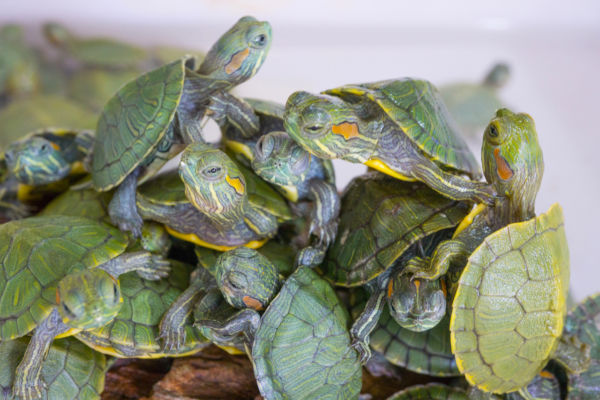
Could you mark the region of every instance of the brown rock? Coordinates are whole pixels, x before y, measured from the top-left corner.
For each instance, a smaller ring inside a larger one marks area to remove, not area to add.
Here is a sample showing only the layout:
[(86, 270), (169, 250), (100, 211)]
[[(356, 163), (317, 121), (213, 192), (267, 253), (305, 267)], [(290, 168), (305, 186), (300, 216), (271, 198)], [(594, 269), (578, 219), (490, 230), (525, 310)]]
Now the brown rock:
[(150, 394), (154, 384), (162, 378), (169, 370), (172, 361), (169, 359), (145, 360), (139, 359), (119, 359), (114, 362), (106, 376), (104, 392), (102, 394), (102, 400), (130, 400), (139, 399)]

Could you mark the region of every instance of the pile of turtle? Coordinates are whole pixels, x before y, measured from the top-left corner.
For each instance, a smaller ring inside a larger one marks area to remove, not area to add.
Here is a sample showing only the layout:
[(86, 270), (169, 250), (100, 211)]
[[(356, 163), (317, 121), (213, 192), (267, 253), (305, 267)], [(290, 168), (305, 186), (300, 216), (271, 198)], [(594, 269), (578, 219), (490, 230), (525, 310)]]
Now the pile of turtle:
[[(44, 26), (45, 34), (58, 50), (57, 61), (27, 45), (18, 26), (4, 26), (0, 32), (0, 136), (2, 140), (0, 207), (0, 383), (5, 399), (96, 399), (103, 391), (105, 374), (113, 358), (185, 357), (212, 345), (249, 357), (260, 393), (266, 399), (369, 399), (361, 390), (362, 365), (375, 374), (395, 374), (397, 366), (444, 382), (406, 388), (389, 399), (593, 399), (600, 397), (600, 334), (596, 320), (600, 314), (600, 298), (593, 296), (567, 314), (569, 258), (562, 211), (558, 203), (537, 214), (534, 205), (545, 167), (532, 117), (503, 108), (485, 115), (480, 168), (437, 89), (428, 81), (409, 78), (343, 86), (314, 94), (302, 91), (291, 94), (284, 105), (265, 100), (237, 97), (231, 90), (258, 73), (273, 40), (270, 24), (245, 16), (223, 34), (204, 56), (191, 56), (179, 49), (143, 49), (106, 39), (79, 39), (55, 23)], [(487, 87), (505, 80), (507, 69), (502, 65), (494, 69), (483, 85), (451, 87), (465, 105), (495, 94)], [(338, 193), (331, 158), (364, 164), (370, 169)], [(202, 134), (206, 118), (215, 121), (223, 134), (219, 144), (208, 143)], [(178, 168), (164, 170), (164, 164), (179, 155)]]

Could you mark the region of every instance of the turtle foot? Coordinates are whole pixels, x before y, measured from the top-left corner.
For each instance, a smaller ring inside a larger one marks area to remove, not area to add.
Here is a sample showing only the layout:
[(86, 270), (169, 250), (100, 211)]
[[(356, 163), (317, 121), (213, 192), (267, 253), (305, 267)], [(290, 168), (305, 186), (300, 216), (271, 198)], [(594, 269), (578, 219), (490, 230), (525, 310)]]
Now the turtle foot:
[(338, 222), (337, 220), (331, 221), (322, 225), (319, 221), (313, 220), (311, 224), (309, 233), (317, 237), (319, 241), (319, 246), (322, 246), (327, 249), (334, 240), (337, 232)]
[(118, 227), (121, 231), (126, 232), (130, 232), (134, 238), (140, 238), (142, 233), (143, 220), (142, 219), (137, 212), (133, 213), (127, 213), (121, 212), (116, 215), (111, 215), (111, 222)]
[(295, 264), (296, 264), (296, 267), (305, 266), (311, 268), (320, 265), (323, 261), (325, 255), (325, 251), (321, 248), (310, 246), (305, 248), (304, 248), (297, 253)]
[(140, 265), (136, 268), (137, 274), (144, 279), (151, 280), (158, 280), (164, 278), (168, 276), (170, 271), (170, 263), (161, 256), (150, 254), (152, 253), (144, 252), (137, 256), (140, 259), (135, 261)]
[(368, 362), (371, 357), (371, 351), (369, 345), (365, 342), (355, 338), (352, 342), (351, 347), (356, 350), (359, 356), (359, 359), (362, 365), (364, 365)]
[(163, 325), (161, 322), (159, 339), (162, 339), (162, 345), (161, 350), (165, 353), (174, 353), (178, 352), (180, 348), (182, 348), (185, 342), (186, 338), (186, 333), (184, 327), (176, 327), (168, 326), (168, 323)]

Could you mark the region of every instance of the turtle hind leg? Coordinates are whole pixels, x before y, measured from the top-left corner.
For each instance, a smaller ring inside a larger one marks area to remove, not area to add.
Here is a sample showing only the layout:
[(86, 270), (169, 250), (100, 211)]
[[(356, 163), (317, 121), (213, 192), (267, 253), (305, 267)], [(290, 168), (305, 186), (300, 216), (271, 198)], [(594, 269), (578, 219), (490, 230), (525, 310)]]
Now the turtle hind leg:
[(117, 226), (124, 232), (131, 232), (135, 238), (141, 237), (141, 232), (143, 221), (137, 209), (136, 200), (137, 181), (142, 169), (137, 167), (133, 172), (128, 175), (115, 192), (109, 204), (108, 210), (112, 223)]
[(40, 376), (43, 362), (56, 336), (67, 331), (69, 327), (62, 323), (62, 319), (55, 308), (48, 317), (40, 323), (33, 333), (24, 355), (15, 372), (15, 377), (13, 383), (12, 393), (14, 397), (24, 400), (30, 400), (42, 398), (46, 390), (44, 383)]

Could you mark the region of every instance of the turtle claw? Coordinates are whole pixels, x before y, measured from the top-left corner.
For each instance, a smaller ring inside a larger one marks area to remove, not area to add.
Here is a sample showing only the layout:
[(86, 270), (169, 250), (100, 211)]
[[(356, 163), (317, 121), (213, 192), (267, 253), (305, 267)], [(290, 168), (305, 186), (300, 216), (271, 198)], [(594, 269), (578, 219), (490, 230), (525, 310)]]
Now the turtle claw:
[(481, 187), (481, 188), (478, 194), (474, 196), (474, 201), (478, 203), (482, 203), (492, 207), (496, 205), (500, 201), (501, 197), (497, 193), (492, 185), (486, 184)]
[(158, 280), (164, 278), (168, 276), (170, 272), (170, 262), (158, 255), (154, 255), (150, 253), (145, 253), (139, 256), (146, 258), (140, 262), (140, 267), (136, 269), (139, 276), (140, 276), (144, 279), (151, 280)]
[(355, 350), (356, 350), (359, 356), (359, 359), (362, 365), (364, 365), (368, 362), (371, 357), (371, 351), (368, 344), (365, 342), (355, 338), (352, 342), (351, 347)]
[(180, 348), (182, 348), (185, 342), (186, 338), (186, 332), (184, 327), (180, 327), (174, 328), (172, 326), (168, 326), (163, 329), (163, 325), (161, 323), (160, 330), (160, 334), (157, 338), (162, 339), (162, 345), (161, 350), (165, 353), (174, 353), (178, 352)]

